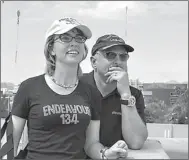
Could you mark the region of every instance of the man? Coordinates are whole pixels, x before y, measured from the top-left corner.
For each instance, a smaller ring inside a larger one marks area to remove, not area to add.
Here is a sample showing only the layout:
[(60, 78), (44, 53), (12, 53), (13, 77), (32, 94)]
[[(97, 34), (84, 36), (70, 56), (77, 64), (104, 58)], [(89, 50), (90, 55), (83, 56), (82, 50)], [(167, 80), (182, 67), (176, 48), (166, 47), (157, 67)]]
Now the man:
[(98, 89), (101, 96), (101, 100), (102, 106), (100, 122), (100, 142), (105, 146), (110, 147), (115, 144), (119, 140), (124, 140), (130, 149), (141, 149), (148, 135), (144, 114), (144, 100), (141, 91), (129, 85), (129, 80), (127, 70), (127, 61), (129, 57), (129, 52), (133, 52), (134, 48), (126, 44), (125, 44), (124, 40), (116, 35), (104, 35), (97, 40), (92, 49), (91, 63), (94, 70), (90, 73), (84, 74), (82, 78), (85, 82), (90, 84), (97, 89)]

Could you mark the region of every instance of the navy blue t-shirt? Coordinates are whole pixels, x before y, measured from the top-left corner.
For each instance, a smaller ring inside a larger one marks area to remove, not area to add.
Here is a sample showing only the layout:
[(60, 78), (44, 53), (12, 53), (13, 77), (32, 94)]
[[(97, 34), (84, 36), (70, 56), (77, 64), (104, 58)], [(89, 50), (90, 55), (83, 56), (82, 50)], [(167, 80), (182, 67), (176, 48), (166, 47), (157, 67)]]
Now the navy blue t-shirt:
[(44, 75), (39, 76), (28, 79), (21, 83), (17, 93), (15, 96), (12, 110), (12, 114), (17, 116), (28, 120), (28, 138), (29, 142), (28, 147), (28, 152), (27, 159), (78, 159), (87, 157), (84, 151), (85, 137), (85, 133), (91, 119), (92, 120), (99, 120), (99, 115), (101, 104), (100, 100), (96, 91), (90, 85), (86, 84), (80, 80), (77, 87), (71, 94), (67, 95), (60, 95), (51, 90), (47, 84), (45, 80)]

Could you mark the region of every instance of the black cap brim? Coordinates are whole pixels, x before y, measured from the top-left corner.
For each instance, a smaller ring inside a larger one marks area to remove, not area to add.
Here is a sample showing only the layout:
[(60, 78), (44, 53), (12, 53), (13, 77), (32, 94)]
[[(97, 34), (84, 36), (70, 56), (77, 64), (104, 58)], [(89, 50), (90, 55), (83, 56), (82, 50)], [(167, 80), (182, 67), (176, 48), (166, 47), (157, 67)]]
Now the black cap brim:
[(111, 44), (111, 45), (101, 48), (101, 49), (105, 50), (103, 49), (107, 49), (114, 46), (121, 46), (125, 47), (126, 51), (129, 52), (133, 52), (134, 50), (134, 48), (129, 45), (125, 44)]

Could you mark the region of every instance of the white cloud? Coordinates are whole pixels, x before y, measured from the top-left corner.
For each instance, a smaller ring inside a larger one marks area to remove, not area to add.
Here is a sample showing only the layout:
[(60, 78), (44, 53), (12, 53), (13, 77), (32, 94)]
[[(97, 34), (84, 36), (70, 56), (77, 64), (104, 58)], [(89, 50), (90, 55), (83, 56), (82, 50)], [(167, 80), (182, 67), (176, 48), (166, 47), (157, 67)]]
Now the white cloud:
[(180, 72), (182, 71), (183, 72), (184, 70), (186, 75), (188, 72), (188, 59), (183, 59), (181, 60), (177, 60), (175, 64), (174, 65), (174, 71), (179, 73)]
[(185, 13), (184, 14), (188, 12), (188, 2), (184, 1), (171, 1), (167, 2), (168, 1), (164, 2), (161, 2), (163, 3), (157, 2), (148, 2), (150, 10), (151, 9), (153, 9), (154, 12), (155, 10), (159, 13), (157, 14), (168, 15), (166, 14), (173, 15), (177, 15), (181, 14)]
[(42, 9), (45, 8), (45, 3), (42, 1), (32, 1), (30, 2), (31, 4), (30, 3), (31, 7), (38, 8)]
[(44, 20), (44, 18), (40, 17), (26, 17), (22, 19), (24, 20), (22, 21), (28, 22), (32, 22), (32, 23), (36, 22), (40, 22)]
[[(142, 2), (136, 1), (138, 2), (132, 1), (99, 1), (96, 6), (91, 6), (86, 8), (87, 4), (87, 3), (85, 3), (85, 7), (78, 10), (78, 14), (81, 16), (87, 16), (95, 18), (104, 19), (113, 19), (111, 20), (120, 19), (124, 19), (125, 9), (127, 5), (128, 9), (128, 15), (132, 17), (136, 16), (140, 16), (145, 14), (149, 14), (149, 16), (156, 13), (159, 15), (161, 14), (162, 16), (167, 14), (172, 15), (184, 14), (188, 12), (187, 3), (188, 2), (154, 2), (156, 1), (150, 2)], [(88, 4), (91, 3), (89, 1)]]
[(128, 11), (131, 17), (137, 14), (145, 13), (147, 10), (147, 5), (143, 3), (131, 1), (101, 1), (100, 3), (99, 1), (96, 7), (97, 8), (87, 8), (79, 9), (78, 12), (79, 15), (83, 15), (88, 16), (95, 18), (108, 19), (124, 19), (124, 16), (122, 15), (126, 14), (126, 6), (128, 7)]
[(110, 12), (117, 11), (119, 9), (124, 9), (127, 5), (129, 9), (131, 9), (135, 8), (136, 4), (135, 2), (131, 1), (110, 1), (106, 2), (108, 1), (102, 1), (104, 2), (99, 2), (97, 5), (97, 9), (104, 11)]

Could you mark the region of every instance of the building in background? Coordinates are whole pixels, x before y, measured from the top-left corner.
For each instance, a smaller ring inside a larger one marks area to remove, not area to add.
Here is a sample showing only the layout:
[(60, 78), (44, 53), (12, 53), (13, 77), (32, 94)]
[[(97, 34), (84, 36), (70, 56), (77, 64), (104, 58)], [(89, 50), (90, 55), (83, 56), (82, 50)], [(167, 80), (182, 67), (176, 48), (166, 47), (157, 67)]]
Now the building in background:
[(140, 82), (139, 79), (133, 80), (130, 79), (129, 81), (130, 85), (134, 87), (139, 89), (139, 90), (143, 91), (143, 83)]
[(177, 98), (185, 92), (188, 88), (188, 84), (184, 84), (176, 83), (175, 84), (171, 83), (142, 83), (137, 79), (135, 80), (130, 80), (130, 85), (136, 88), (137, 88), (142, 91), (145, 101), (150, 98), (157, 99), (163, 101), (167, 105), (172, 105), (176, 102)]
[(4, 116), (4, 118), (8, 116), (9, 112), (11, 112), (12, 108), (12, 104), (13, 104), (14, 97), (18, 89), (19, 85), (16, 85), (12, 88), (14, 89), (6, 88), (1, 88), (1, 96), (0, 107), (0, 111), (3, 118)]
[(187, 84), (178, 84), (160, 83), (143, 83), (143, 92), (142, 90), (145, 99), (150, 98), (157, 99), (163, 101), (167, 105), (173, 105), (175, 103), (179, 96), (180, 96), (187, 90), (188, 86)]

